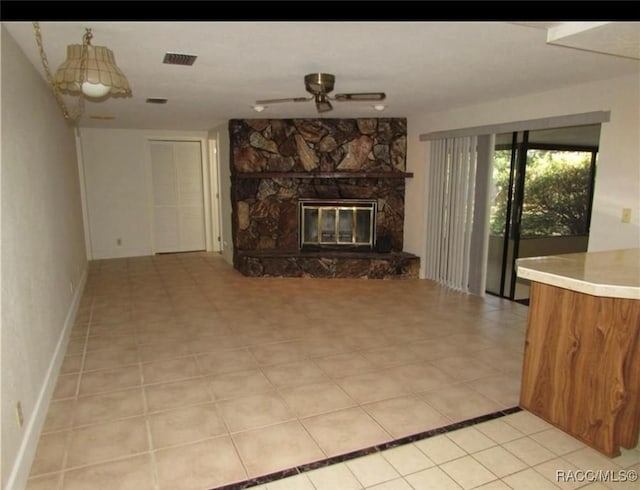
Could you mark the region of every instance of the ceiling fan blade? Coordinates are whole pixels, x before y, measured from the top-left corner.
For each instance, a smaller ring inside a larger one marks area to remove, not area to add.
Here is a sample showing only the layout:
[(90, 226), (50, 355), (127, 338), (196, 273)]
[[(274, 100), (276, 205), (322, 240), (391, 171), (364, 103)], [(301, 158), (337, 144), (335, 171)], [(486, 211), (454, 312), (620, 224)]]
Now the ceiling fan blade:
[(352, 93), (336, 94), (333, 98), (339, 101), (378, 101), (386, 99), (386, 94), (382, 92), (374, 92), (372, 93)]
[(260, 100), (256, 101), (256, 104), (262, 105), (266, 105), (275, 103), (294, 102), (305, 102), (309, 101), (313, 99), (313, 97), (296, 97), (292, 98), (272, 99), (264, 100)]

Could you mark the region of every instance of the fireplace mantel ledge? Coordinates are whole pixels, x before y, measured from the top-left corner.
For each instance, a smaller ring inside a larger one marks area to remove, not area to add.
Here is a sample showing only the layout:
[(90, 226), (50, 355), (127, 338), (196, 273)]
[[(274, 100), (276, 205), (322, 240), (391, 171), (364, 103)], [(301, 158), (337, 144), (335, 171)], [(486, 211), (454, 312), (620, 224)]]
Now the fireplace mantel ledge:
[(408, 172), (390, 171), (392, 172), (247, 172), (243, 173), (239, 172), (233, 175), (235, 178), (242, 179), (295, 178), (294, 179), (387, 179), (395, 179), (412, 178), (414, 173)]

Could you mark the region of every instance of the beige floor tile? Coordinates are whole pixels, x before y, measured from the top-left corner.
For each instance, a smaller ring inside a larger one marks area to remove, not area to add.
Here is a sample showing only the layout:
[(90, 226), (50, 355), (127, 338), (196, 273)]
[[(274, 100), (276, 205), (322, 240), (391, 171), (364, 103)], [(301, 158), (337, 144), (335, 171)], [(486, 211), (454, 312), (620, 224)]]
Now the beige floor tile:
[(408, 348), (408, 345), (396, 345), (363, 351), (361, 353), (364, 357), (372, 362), (376, 367), (381, 368), (395, 367), (400, 365), (409, 364), (420, 360), (419, 356)]
[(413, 490), (411, 486), (407, 482), (404, 478), (399, 478), (392, 480), (376, 485), (368, 487), (368, 489), (373, 490)]
[[(523, 352), (517, 351), (514, 352), (514, 348), (500, 346), (473, 352), (470, 355), (474, 358), (489, 365), (498, 370), (505, 373), (509, 373), (520, 374), (523, 366)], [(503, 333), (505, 329), (500, 329), (501, 333)], [(524, 341), (518, 340), (518, 343), (522, 342), (524, 345)]]
[(171, 410), (150, 415), (148, 419), (150, 428), (153, 447), (157, 449), (170, 446), (189, 443), (225, 434), (227, 430), (222, 418), (219, 414), (216, 405), (212, 403)]
[(434, 466), (436, 464), (413, 444), (406, 444), (390, 449), (385, 450), (381, 452), (382, 456), (390, 463), (400, 475), (406, 475), (420, 471)]
[(633, 449), (620, 448), (621, 453), (620, 456), (612, 458), (612, 461), (618, 465), (623, 468), (628, 468), (634, 465), (640, 464), (640, 445)]
[(85, 427), (71, 431), (67, 463), (68, 468), (91, 464), (132, 455), (148, 451), (148, 440), (146, 424), (144, 417), (136, 417)]
[(142, 364), (143, 382), (149, 384), (192, 378), (201, 375), (194, 357), (183, 357), (179, 358), (145, 363)]
[(459, 355), (460, 351), (459, 347), (447, 342), (441, 338), (436, 339), (431, 339), (423, 341), (419, 341), (409, 345), (408, 348), (416, 354), (418, 358), (426, 361), (430, 361), (454, 356)]
[[(91, 475), (105, 475), (105, 482), (118, 473), (110, 488), (127, 488), (127, 466), (117, 464), (142, 458), (152, 440), (159, 464), (160, 486), (152, 479), (155, 489), (188, 487), (209, 488), (247, 477), (235, 451), (229, 454), (230, 472), (225, 475), (224, 462), (208, 477), (211, 466), (195, 447), (212, 454), (208, 440), (229, 440), (220, 407), (224, 406), (233, 427), (275, 424), (235, 433), (234, 437), (302, 422), (298, 436), (322, 454), (340, 454), (390, 440), (392, 435), (427, 430), (438, 411), (451, 423), (517, 405), (527, 308), (491, 297), (482, 299), (453, 292), (426, 281), (303, 280), (288, 278), (243, 278), (216, 254), (194, 253), (92, 261), (81, 306), (45, 425), (43, 448), (51, 446), (54, 434), (71, 427), (72, 422), (90, 424), (69, 432), (69, 465), (90, 464), (65, 471), (65, 483), (82, 487)], [(427, 452), (442, 464), (466, 454), (449, 437), (468, 450), (482, 452), (488, 440), (504, 443), (530, 435), (541, 438), (537, 442), (557, 455), (583, 449), (570, 443), (535, 418), (522, 412), (504, 418), (505, 427), (468, 428), (447, 435), (450, 447), (434, 450), (429, 439), (379, 454), (396, 470), (420, 482), (425, 470), (437, 470)], [(128, 403), (126, 393), (141, 392), (143, 369), (145, 378), (143, 405), (149, 421), (124, 433), (120, 424), (142, 419), (139, 402)], [(368, 486), (389, 489), (408, 489), (409, 480), (395, 478)], [(278, 448), (276, 444), (265, 464), (256, 456), (254, 466), (278, 467)], [(635, 464), (636, 450), (618, 461), (630, 467)], [(143, 488), (139, 473), (132, 469), (130, 483)], [(346, 469), (358, 488), (363, 487), (345, 464), (332, 467)], [(355, 403), (367, 404), (378, 422)], [(298, 480), (311, 487), (310, 472)], [(243, 405), (233, 402), (238, 396), (252, 401)], [(432, 471), (426, 479), (440, 477), (447, 474)], [(95, 424), (99, 419), (134, 416)], [(285, 412), (290, 422), (277, 422)], [(496, 480), (486, 488), (501, 488)], [(263, 488), (279, 488), (274, 481)], [(480, 438), (467, 437), (474, 429)]]
[(477, 461), (470, 456), (466, 456), (440, 465), (440, 468), (444, 471), (464, 489), (469, 489), (497, 480), (497, 477)]
[(473, 427), (478, 430), (493, 440), (500, 444), (524, 437), (524, 434), (510, 425), (499, 419), (496, 419), (478, 424)]
[(330, 380), (324, 371), (311, 360), (305, 360), (265, 367), (261, 368), (263, 372), (273, 385), (280, 388), (283, 387), (301, 385)]
[(352, 398), (359, 403), (364, 403), (382, 400), (407, 394), (407, 387), (398, 382), (389, 370), (383, 370), (351, 376), (337, 380), (342, 389)]
[(93, 465), (65, 472), (63, 490), (115, 490), (154, 490), (153, 472), (150, 453), (117, 461)]
[(75, 374), (60, 375), (57, 380), (56, 385), (52, 397), (53, 400), (57, 400), (66, 398), (75, 397), (77, 391), (79, 379), (80, 378), (79, 373), (73, 373)]
[(136, 336), (128, 334), (122, 335), (92, 335), (88, 337), (86, 350), (88, 352), (98, 350), (107, 349), (115, 347), (132, 347), (136, 345)]
[(398, 478), (400, 475), (386, 459), (379, 453), (375, 453), (370, 455), (354, 459), (346, 462), (347, 466), (365, 488)]
[(501, 478), (510, 474), (512, 474), (527, 468), (527, 464), (499, 445), (481, 451), (475, 452), (472, 456), (492, 472), (492, 473)]
[(441, 464), (465, 456), (467, 453), (454, 443), (445, 435), (440, 435), (421, 440), (414, 443), (417, 448), (421, 451), (432, 461), (436, 464)]
[(563, 455), (586, 447), (583, 443), (566, 433), (556, 428), (553, 428), (546, 430), (530, 435), (531, 439), (558, 455)]
[(562, 458), (557, 457), (549, 460), (534, 467), (534, 469), (548, 480), (561, 488), (568, 489), (583, 488), (587, 482), (587, 480), (579, 481), (578, 475), (582, 476), (578, 467)]
[(66, 355), (62, 363), (60, 370), (60, 374), (68, 374), (80, 372), (81, 371), (84, 355)]
[(247, 475), (231, 440), (228, 435), (191, 444), (160, 450), (155, 453), (158, 481), (160, 490), (187, 490), (212, 488), (226, 484), (245, 480)]
[(74, 426), (88, 425), (110, 420), (144, 414), (144, 402), (142, 389), (137, 388), (127, 390), (110, 392), (102, 394), (80, 397), (76, 402), (74, 418)]
[(245, 344), (244, 340), (235, 335), (221, 335), (217, 336), (209, 335), (205, 336), (201, 335), (197, 339), (190, 342), (189, 347), (190, 351), (195, 354), (212, 353), (240, 348), (244, 346)]
[(121, 390), (141, 385), (142, 381), (140, 366), (136, 364), (134, 365), (97, 371), (83, 372), (80, 381), (79, 394), (80, 396), (96, 394), (105, 392)]
[(467, 427), (462, 429), (457, 430), (447, 433), (447, 437), (453, 441), (457, 445), (469, 453), (474, 453), (497, 445), (497, 443), (473, 427)]
[(26, 485), (25, 490), (59, 490), (62, 478), (62, 472), (35, 477), (33, 477), (28, 479)]
[(445, 426), (449, 424), (449, 420), (416, 396), (405, 396), (367, 404), (362, 406), (381, 426), (395, 438), (405, 437), (436, 428)]
[(477, 490), (509, 490), (513, 487), (510, 487), (502, 481), (500, 480), (496, 480), (483, 485), (477, 487), (476, 486)]
[(301, 418), (350, 407), (355, 406), (356, 402), (352, 399), (338, 386), (330, 381), (326, 383), (317, 383), (294, 387), (281, 389), (280, 393), (289, 407), (294, 411), (297, 416)]
[(306, 355), (307, 358), (320, 359), (334, 356), (340, 353), (348, 352), (349, 347), (343, 344), (339, 339), (323, 333), (324, 334), (311, 338), (305, 338), (301, 346)]
[(140, 354), (140, 358), (142, 362), (148, 362), (172, 359), (187, 356), (191, 354), (190, 343), (187, 341), (173, 341), (169, 342), (156, 342), (139, 346)]
[(288, 407), (280, 395), (276, 392), (268, 392), (254, 395), (236, 398), (231, 400), (219, 402), (218, 405), (220, 412), (225, 421), (230, 432), (236, 432), (273, 424), (286, 421), (294, 418), (294, 414)]
[(481, 378), (465, 382), (465, 384), (490, 399), (501, 405), (501, 408), (510, 408), (518, 405), (520, 393), (520, 378), (509, 374), (500, 374), (502, 375), (490, 376)]
[(503, 447), (510, 452), (529, 465), (533, 466), (554, 458), (556, 455), (529, 437), (525, 437), (504, 443)]
[(287, 422), (257, 429), (234, 434), (233, 438), (238, 448), (239, 453), (246, 467), (250, 477), (254, 477), (267, 474), (276, 471), (294, 467), (302, 464), (324, 459), (325, 455), (316, 443), (309, 435), (302, 425), (296, 421)]
[(303, 343), (299, 341), (291, 341), (287, 342), (279, 342), (267, 344), (255, 345), (248, 348), (254, 357), (260, 365), (265, 366), (291, 362), (303, 359), (307, 356), (302, 347)]
[(67, 345), (66, 354), (68, 356), (75, 355), (79, 355), (84, 353), (86, 344), (86, 338), (80, 337), (81, 338), (75, 337), (77, 338), (70, 338)]
[(239, 371), (213, 376), (207, 378), (210, 389), (216, 400), (222, 400), (274, 390), (274, 387), (260, 369), (254, 370)]
[(559, 488), (556, 485), (550, 482), (532, 468), (527, 469), (505, 477), (503, 481), (513, 489), (524, 490), (551, 490)]
[(414, 489), (424, 489), (453, 490), (460, 490), (461, 487), (448, 475), (438, 467), (434, 467), (406, 476), (405, 478)]
[(161, 384), (144, 386), (144, 389), (149, 412), (154, 412), (176, 408), (183, 406), (195, 405), (212, 401), (212, 398), (208, 390), (208, 385), (205, 379), (199, 378), (190, 379)]
[(552, 428), (552, 425), (540, 418), (525, 410), (505, 416), (502, 420), (517, 429), (524, 434), (529, 435)]
[(71, 427), (73, 420), (73, 416), (75, 403), (75, 399), (65, 399), (57, 401), (52, 401), (49, 406), (43, 426), (43, 434), (51, 431), (55, 431)]
[(468, 356), (455, 356), (429, 361), (436, 367), (458, 381), (469, 381), (477, 379), (500, 374), (500, 372), (487, 364), (472, 357)]
[(365, 373), (376, 369), (372, 362), (359, 353), (355, 352), (354, 353), (340, 354), (324, 357), (315, 361), (327, 374), (333, 378), (340, 378)]
[[(263, 490), (316, 490), (306, 474), (299, 474), (294, 476), (288, 477), (283, 479), (270, 482), (264, 486)], [(260, 489), (262, 487), (256, 487), (256, 490)]]
[(122, 367), (139, 363), (139, 352), (137, 346), (126, 346), (124, 347), (114, 347), (86, 353), (83, 368), (84, 371), (103, 369), (108, 369)]
[(575, 465), (582, 470), (590, 470), (597, 469), (618, 471), (621, 468), (613, 459), (606, 456), (592, 448), (588, 447), (584, 447), (573, 452), (563, 455), (563, 459)]
[(361, 484), (345, 464), (343, 463), (329, 466), (309, 472), (308, 476), (316, 490), (358, 490), (364, 488)]
[(355, 407), (302, 419), (301, 421), (318, 444), (328, 456), (335, 456), (359, 449), (366, 448), (391, 440), (391, 436), (362, 409)]
[(407, 391), (415, 393), (439, 389), (450, 385), (456, 383), (456, 380), (428, 362), (420, 362), (389, 369), (390, 374), (394, 377), (397, 383), (404, 387)]
[(451, 420), (456, 422), (498, 411), (500, 408), (499, 404), (485, 397), (476, 391), (461, 384), (455, 385), (447, 385), (440, 388), (422, 393), (421, 395), (426, 402)]
[(69, 431), (62, 431), (42, 435), (39, 439), (33, 463), (32, 463), (30, 475), (32, 477), (46, 473), (57, 472), (63, 469), (63, 462), (68, 441)]
[(236, 349), (234, 350), (223, 350), (215, 353), (201, 354), (197, 355), (196, 359), (201, 373), (205, 375), (214, 375), (237, 371), (253, 369), (259, 366), (251, 354), (247, 349)]

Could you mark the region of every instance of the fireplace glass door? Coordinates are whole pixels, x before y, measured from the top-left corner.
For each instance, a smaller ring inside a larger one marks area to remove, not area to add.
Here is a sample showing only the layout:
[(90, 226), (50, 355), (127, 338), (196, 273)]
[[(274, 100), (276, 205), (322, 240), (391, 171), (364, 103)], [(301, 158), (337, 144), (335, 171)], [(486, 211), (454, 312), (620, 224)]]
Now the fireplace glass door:
[(333, 201), (301, 200), (299, 204), (299, 240), (301, 249), (334, 248), (351, 248), (371, 250), (375, 243), (375, 221), (376, 201), (348, 200)]

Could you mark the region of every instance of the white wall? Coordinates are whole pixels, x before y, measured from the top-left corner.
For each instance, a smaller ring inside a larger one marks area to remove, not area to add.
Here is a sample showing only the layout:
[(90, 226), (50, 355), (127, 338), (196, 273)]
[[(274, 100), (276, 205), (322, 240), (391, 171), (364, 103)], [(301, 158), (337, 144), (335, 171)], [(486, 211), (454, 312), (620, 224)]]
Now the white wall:
[(222, 252), (224, 259), (231, 265), (233, 265), (233, 245), (231, 195), (230, 141), (229, 137), (228, 124), (222, 124), (212, 129), (209, 133), (209, 137), (216, 140), (217, 148), (217, 157), (219, 169), (219, 176), (220, 204)]
[[(51, 91), (2, 25), (1, 33), (2, 165), (1, 205), (2, 209), (1, 300), (2, 462), (2, 488), (23, 489), (66, 345), (86, 276), (86, 262), (80, 192), (74, 131), (66, 123)], [(19, 400), (22, 405), (25, 421), (23, 428), (17, 427), (16, 404)]]
[[(208, 165), (207, 132), (193, 131), (176, 131), (82, 128), (80, 132), (82, 148), (86, 215), (87, 219), (88, 240), (90, 244), (90, 258), (95, 259), (149, 255), (153, 253), (152, 232), (152, 189), (148, 143), (149, 139), (188, 140), (201, 140), (204, 144), (203, 157)], [(121, 245), (117, 245), (120, 238)]]
[[(640, 109), (640, 74), (637, 75), (571, 86), (562, 89), (506, 99), (408, 118), (408, 171), (414, 173), (414, 178), (407, 181), (404, 238), (405, 250), (423, 257), (425, 248), (425, 224), (427, 210), (424, 196), (428, 143), (419, 141), (419, 135), (431, 132), (596, 111), (611, 111), (611, 121), (602, 125), (589, 244), (589, 251), (640, 247)], [(632, 221), (629, 225), (621, 222), (622, 208), (632, 208)]]

